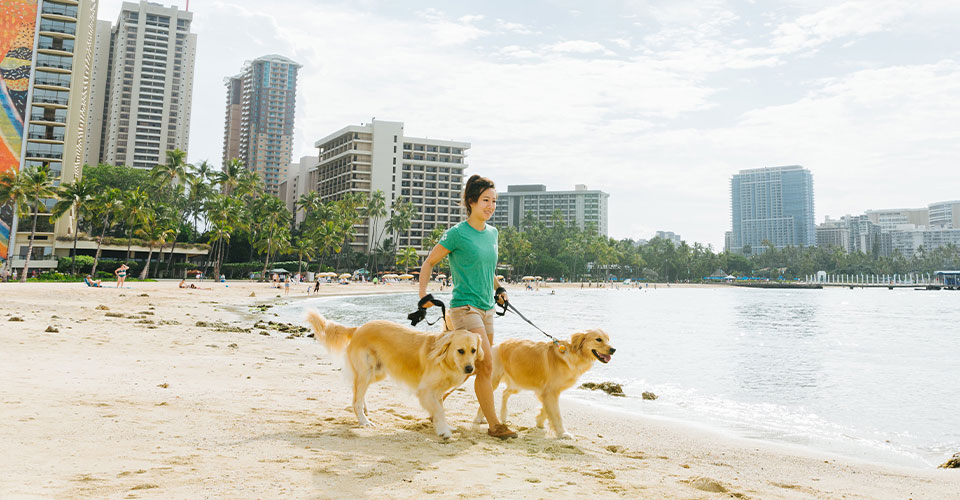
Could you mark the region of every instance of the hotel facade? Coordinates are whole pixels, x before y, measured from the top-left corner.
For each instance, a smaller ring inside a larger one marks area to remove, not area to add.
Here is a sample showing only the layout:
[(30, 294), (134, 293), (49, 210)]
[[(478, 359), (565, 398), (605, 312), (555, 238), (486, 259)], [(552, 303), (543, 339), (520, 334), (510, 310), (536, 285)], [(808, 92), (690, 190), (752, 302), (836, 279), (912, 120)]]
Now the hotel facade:
[(226, 78), (224, 82), (227, 91), (223, 156), (224, 166), (232, 159), (238, 159), (250, 170), (257, 173), (264, 182), (265, 193), (280, 196), (280, 184), (287, 178), (288, 168), (292, 158), (297, 80), (300, 64), (280, 55), (267, 55), (245, 63), (240, 74)]
[(86, 164), (102, 163), (148, 169), (166, 161), (166, 152), (177, 149), (188, 152), (197, 35), (190, 32), (193, 13), (144, 1), (139, 3), (123, 2), (117, 23), (111, 27), (106, 21), (98, 23), (96, 65), (93, 75), (90, 107), (97, 118), (93, 123), (100, 124), (100, 130), (93, 134), (100, 140), (88, 144)]
[[(379, 190), (384, 193), (387, 217), (391, 216), (394, 205), (402, 199), (412, 203), (416, 211), (410, 230), (396, 236), (397, 247), (413, 247), (422, 254), (429, 250), (423, 246), (425, 240), (436, 227), (444, 229), (461, 222), (464, 212), (460, 206), (467, 152), (470, 147), (469, 142), (406, 136), (404, 123), (374, 119), (370, 123), (346, 126), (318, 140), (314, 144), (318, 151), (316, 165), (306, 168), (301, 164), (303, 183), (319, 193), (324, 201), (338, 200), (348, 193), (358, 193), (366, 197)], [(392, 236), (383, 234), (386, 218), (366, 219), (354, 227), (358, 237), (350, 244), (354, 251), (369, 252), (376, 239)]]
[(524, 224), (527, 216), (552, 228), (555, 213), (559, 213), (565, 222), (575, 224), (581, 229), (594, 226), (600, 234), (606, 236), (608, 232), (608, 204), (609, 194), (598, 190), (589, 190), (586, 185), (576, 185), (573, 191), (547, 191), (546, 185), (536, 184), (534, 185), (508, 185), (506, 191), (498, 192), (498, 203), (492, 219), (493, 225), (497, 227), (514, 227), (521, 231), (525, 230)]
[[(92, 63), (98, 3), (94, 0), (41, 0), (6, 3), (2, 6), (6, 25), (0, 32), (5, 53), (1, 54), (4, 92), (0, 92), (3, 111), (0, 116), (0, 172), (18, 173), (42, 166), (48, 167), (55, 185), (77, 181), (82, 174), (85, 138), (91, 119), (87, 104)], [(42, 269), (56, 267), (55, 252), (57, 237), (71, 235), (77, 214), (68, 213), (55, 222), (49, 219), (54, 200), (46, 200), (39, 213), (30, 268)], [(23, 267), (28, 247), (32, 217), (16, 220), (12, 205), (0, 206), (0, 260), (15, 269)]]
[(810, 171), (799, 166), (783, 166), (742, 170), (731, 178), (732, 227), (727, 250), (736, 253), (744, 253), (744, 249), (750, 249), (751, 254), (765, 251), (765, 242), (770, 242), (777, 250), (789, 246), (814, 246), (816, 242), (816, 226), (814, 216), (813, 180)]

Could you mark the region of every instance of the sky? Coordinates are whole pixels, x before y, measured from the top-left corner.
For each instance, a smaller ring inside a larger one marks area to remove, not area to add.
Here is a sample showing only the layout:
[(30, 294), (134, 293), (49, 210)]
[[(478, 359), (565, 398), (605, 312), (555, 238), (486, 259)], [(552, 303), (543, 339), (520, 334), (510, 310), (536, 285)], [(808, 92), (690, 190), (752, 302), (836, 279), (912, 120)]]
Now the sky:
[[(404, 122), (407, 135), (470, 142), (467, 173), (491, 177), (502, 192), (510, 184), (545, 184), (549, 190), (571, 190), (576, 183), (609, 193), (609, 235), (616, 238), (651, 238), (656, 230), (673, 231), (690, 243), (701, 242), (722, 251), (725, 231), (730, 230), (730, 177), (741, 169), (800, 164), (813, 173), (816, 220), (883, 208), (916, 207), (960, 198), (960, 38), (952, 32), (960, 19), (960, 3), (954, 0), (884, 1), (596, 1), (528, 0), (469, 2), (275, 0), (271, 2), (194, 0), (190, 5), (198, 40), (188, 161), (221, 164), (226, 93), (223, 77), (239, 73), (244, 61), (268, 54), (282, 54), (304, 65), (299, 74), (293, 162), (303, 155), (315, 155), (314, 141), (345, 126), (377, 119)], [(100, 0), (98, 18), (117, 22), (121, 1)], [(186, 8), (185, 0), (161, 3)]]

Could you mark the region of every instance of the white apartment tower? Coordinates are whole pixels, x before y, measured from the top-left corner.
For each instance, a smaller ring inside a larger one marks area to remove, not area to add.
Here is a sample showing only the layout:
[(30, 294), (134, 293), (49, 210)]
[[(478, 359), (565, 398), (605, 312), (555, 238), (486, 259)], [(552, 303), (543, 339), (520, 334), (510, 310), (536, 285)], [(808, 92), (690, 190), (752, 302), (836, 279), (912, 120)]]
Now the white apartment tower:
[[(94, 101), (90, 108), (103, 110), (98, 162), (149, 169), (166, 161), (166, 152), (176, 149), (188, 151), (193, 80), (197, 38), (190, 30), (193, 13), (142, 0), (138, 3), (124, 2), (116, 25), (112, 27), (108, 43), (98, 43), (98, 50), (107, 50), (107, 68), (98, 68), (99, 73), (93, 84), (95, 98), (102, 99), (102, 104)], [(97, 60), (102, 61), (102, 54), (98, 54)]]
[[(350, 192), (362, 193), (365, 197), (378, 190), (384, 192), (388, 218), (395, 203), (402, 198), (412, 202), (418, 214), (413, 220), (410, 231), (397, 236), (397, 246), (402, 247), (413, 247), (423, 252), (423, 241), (435, 227), (447, 228), (461, 221), (463, 212), (460, 206), (460, 198), (463, 188), (466, 153), (471, 143), (456, 141), (430, 139), (404, 136), (404, 123), (376, 120), (371, 123), (347, 126), (315, 142), (319, 157), (315, 188), (325, 201), (338, 199)], [(386, 219), (366, 220), (355, 228), (358, 234), (352, 245), (356, 251), (369, 252), (371, 244), (370, 235), (380, 235)]]

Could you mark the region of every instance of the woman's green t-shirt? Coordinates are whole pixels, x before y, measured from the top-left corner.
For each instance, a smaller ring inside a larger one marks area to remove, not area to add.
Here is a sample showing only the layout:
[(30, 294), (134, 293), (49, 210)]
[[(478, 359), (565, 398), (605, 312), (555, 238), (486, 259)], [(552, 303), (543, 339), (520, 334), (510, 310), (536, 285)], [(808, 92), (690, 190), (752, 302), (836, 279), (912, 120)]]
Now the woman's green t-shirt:
[(498, 230), (487, 223), (483, 231), (476, 230), (466, 220), (447, 230), (439, 242), (440, 245), (450, 251), (449, 257), (452, 277), (455, 283), (452, 294), (451, 307), (470, 305), (483, 310), (489, 310), (495, 307), (494, 296), (494, 280), (498, 256)]

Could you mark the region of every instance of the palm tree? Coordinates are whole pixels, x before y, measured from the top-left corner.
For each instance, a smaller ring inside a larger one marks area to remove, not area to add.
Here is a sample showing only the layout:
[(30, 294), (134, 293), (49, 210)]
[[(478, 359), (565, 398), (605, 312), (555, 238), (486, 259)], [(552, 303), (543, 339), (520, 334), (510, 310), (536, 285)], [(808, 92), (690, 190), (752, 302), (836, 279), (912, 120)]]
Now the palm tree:
[(32, 252), (37, 223), (42, 204), (46, 212), (46, 206), (42, 203), (47, 199), (56, 198), (57, 191), (50, 176), (49, 166), (42, 165), (23, 171), (13, 182), (5, 181), (3, 191), (0, 195), (3, 199), (12, 201), (21, 217), (25, 217), (32, 212), (32, 223), (21, 281), (25, 283), (27, 279)]
[(94, 198), (94, 194), (95, 190), (93, 184), (83, 179), (81, 179), (75, 182), (62, 185), (59, 191), (59, 200), (52, 209), (53, 219), (58, 219), (67, 212), (73, 210), (75, 223), (73, 243), (73, 247), (71, 253), (71, 274), (76, 274), (76, 250), (78, 238), (80, 220), (87, 212)]
[(398, 252), (397, 257), (397, 265), (407, 270), (418, 265), (419, 261), (419, 257), (416, 251), (413, 247), (406, 247)]
[(214, 174), (214, 179), (220, 186), (223, 194), (229, 196), (234, 192), (241, 183), (245, 172), (247, 171), (242, 162), (238, 158), (234, 158), (225, 163), (221, 172)]
[(173, 234), (174, 230), (170, 227), (171, 221), (163, 217), (160, 213), (154, 212), (144, 218), (142, 227), (137, 230), (137, 234), (141, 236), (147, 240), (149, 249), (148, 257), (139, 277), (142, 280), (147, 279), (155, 242), (162, 246), (166, 243), (166, 238)]
[(143, 224), (152, 211), (148, 206), (150, 199), (150, 195), (139, 187), (133, 190), (123, 193), (121, 199), (123, 215), (123, 222), (127, 227), (127, 239), (128, 243), (126, 256), (127, 260), (131, 259), (131, 250), (133, 234), (141, 224)]
[(102, 242), (106, 232), (111, 226), (111, 220), (117, 216), (122, 206), (122, 193), (117, 187), (100, 192), (96, 197), (93, 203), (93, 210), (102, 220), (102, 226), (101, 233), (97, 241), (97, 248), (93, 265), (90, 275), (95, 277), (101, 253)]
[(385, 196), (382, 190), (375, 190), (370, 196), (362, 210), (362, 215), (369, 219), (368, 224), (368, 251), (373, 260), (371, 267), (371, 272), (374, 272), (374, 268), (376, 264), (375, 251), (378, 246), (383, 230), (379, 231), (379, 234), (375, 231), (376, 221), (387, 215)]
[(401, 234), (407, 232), (411, 227), (413, 218), (417, 216), (417, 211), (414, 205), (409, 201), (401, 197), (396, 200), (398, 201), (394, 204), (393, 213), (386, 223), (385, 229), (396, 238)]
[(305, 257), (309, 260), (313, 258), (314, 248), (314, 242), (306, 237), (302, 236), (296, 239), (295, 239), (290, 249), (298, 255), (298, 275), (301, 272), (303, 259)]
[(214, 278), (219, 277), (225, 245), (229, 243), (233, 232), (241, 225), (242, 215), (242, 204), (234, 198), (216, 193), (207, 204), (207, 218), (210, 224), (209, 239), (210, 243), (215, 245), (217, 252), (214, 263)]
[(288, 245), (290, 232), (289, 225), (290, 212), (288, 211), (284, 202), (275, 196), (264, 194), (255, 202), (255, 217), (259, 226), (255, 243), (256, 250), (267, 253), (262, 274), (266, 275), (271, 255), (279, 249)]
[(166, 152), (167, 156), (166, 163), (157, 165), (151, 169), (151, 180), (161, 187), (171, 186), (186, 178), (189, 166), (186, 162), (186, 153), (178, 149), (174, 149)]

